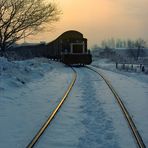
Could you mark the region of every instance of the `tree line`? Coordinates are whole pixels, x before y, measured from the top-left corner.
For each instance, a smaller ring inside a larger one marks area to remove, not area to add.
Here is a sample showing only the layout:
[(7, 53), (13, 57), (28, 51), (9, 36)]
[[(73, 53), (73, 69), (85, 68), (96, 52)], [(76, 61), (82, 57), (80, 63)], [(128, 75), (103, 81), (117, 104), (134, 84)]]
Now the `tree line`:
[(115, 40), (114, 38), (110, 38), (112, 39), (104, 40), (101, 42), (101, 46), (97, 45), (97, 44), (92, 47), (94, 49), (101, 49), (99, 48), (103, 49), (103, 52), (108, 53), (112, 53), (112, 50), (115, 49), (127, 49), (127, 51), (126, 51), (129, 56), (134, 58), (135, 60), (139, 60), (137, 59), (141, 56), (139, 55), (144, 55), (145, 53), (144, 48), (146, 48), (146, 42), (145, 40), (141, 38), (134, 40), (129, 39), (125, 40), (119, 39)]
[(126, 40), (119, 39), (115, 40), (114, 38), (110, 38), (112, 39), (104, 40), (101, 42), (101, 47), (104, 48), (108, 48), (106, 47), (111, 48), (137, 48), (141, 47), (145, 48), (146, 46), (146, 41), (144, 39), (140, 38), (139, 38), (135, 40), (128, 39)]

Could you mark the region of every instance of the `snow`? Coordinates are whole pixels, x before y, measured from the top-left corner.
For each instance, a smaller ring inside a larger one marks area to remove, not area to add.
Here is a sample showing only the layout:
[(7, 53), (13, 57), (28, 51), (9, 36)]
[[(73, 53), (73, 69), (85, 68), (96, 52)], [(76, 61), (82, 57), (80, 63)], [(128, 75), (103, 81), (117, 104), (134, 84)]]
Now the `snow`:
[[(22, 61), (10, 61), (0, 56), (0, 132), (1, 130), (0, 139), (0, 147), (7, 148), (26, 147), (30, 141), (37, 132), (44, 122), (61, 99), (69, 84), (72, 78), (72, 70), (63, 64), (43, 58), (38, 58)], [(123, 148), (127, 147), (132, 148), (136, 147), (133, 137), (117, 103), (109, 89), (103, 80), (96, 74), (85, 68), (86, 67), (80, 68), (75, 67), (78, 74), (78, 77), (72, 91), (58, 114), (51, 123), (51, 125), (43, 135), (35, 147), (42, 148), (52, 147), (55, 148), (84, 148), (82, 147), (91, 148), (106, 147)], [(134, 120), (138, 129), (144, 140), (147, 147), (148, 145), (148, 114), (147, 110), (148, 106), (148, 76), (139, 71), (139, 72), (116, 70), (115, 68), (115, 64), (106, 59), (102, 59), (91, 64), (98, 66), (100, 71), (107, 77), (123, 100)]]
[(48, 128), (46, 133), (42, 137), (39, 141), (36, 147), (39, 148), (46, 148), (47, 145), (50, 145), (51, 147), (58, 148), (87, 148), (94, 147), (92, 148), (104, 147), (123, 148), (127, 147), (134, 148), (135, 144), (132, 137), (125, 120), (121, 113), (121, 112), (116, 103), (114, 98), (109, 89), (103, 80), (96, 74), (85, 68), (75, 68), (78, 74), (78, 77), (75, 85), (67, 100), (64, 104), (60, 111), (52, 123), (51, 128)]
[(99, 68), (99, 72), (100, 70), (109, 80), (112, 84), (115, 89), (116, 89), (118, 93), (121, 97), (127, 108), (132, 116), (141, 135), (147, 147), (148, 145), (148, 110), (147, 112), (148, 104), (148, 75), (145, 74), (137, 70), (137, 72), (129, 72), (115, 69), (115, 65), (114, 63), (110, 63), (108, 60), (104, 59), (97, 61), (95, 61), (91, 64)]
[(1, 58), (0, 85), (0, 132), (1, 130), (0, 139), (0, 147), (4, 148), (8, 148), (10, 147), (14, 148), (19, 147), (25, 147), (33, 137), (51, 112), (55, 106), (60, 100), (69, 83), (72, 76), (72, 71), (68, 68), (61, 64), (50, 61), (46, 59), (37, 59), (22, 61), (10, 62), (3, 58)]

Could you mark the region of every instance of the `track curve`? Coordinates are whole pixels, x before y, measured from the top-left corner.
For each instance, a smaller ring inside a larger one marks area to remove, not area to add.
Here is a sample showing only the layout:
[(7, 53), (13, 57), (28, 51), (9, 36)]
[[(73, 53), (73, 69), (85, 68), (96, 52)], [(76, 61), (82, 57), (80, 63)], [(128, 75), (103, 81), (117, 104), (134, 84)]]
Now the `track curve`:
[(125, 117), (125, 119), (126, 119), (129, 126), (136, 142), (138, 147), (141, 148), (146, 148), (146, 147), (142, 138), (132, 118), (127, 109), (122, 101), (122, 100), (117, 93), (111, 84), (105, 76), (99, 71), (94, 68), (96, 67), (91, 66), (87, 66), (85, 67), (91, 70), (100, 75), (105, 82), (108, 86), (115, 97), (115, 98), (119, 105)]
[(71, 91), (73, 86), (75, 83), (77, 76), (77, 74), (75, 70), (71, 67), (74, 73), (73, 72), (73, 77), (71, 82), (69, 86), (68, 87), (68, 88), (62, 98), (60, 102), (56, 107), (48, 118), (43, 125), (39, 130), (36, 135), (35, 135), (31, 141), (26, 147), (27, 148), (32, 148), (37, 142), (46, 129), (49, 125), (59, 110), (64, 102), (68, 96), (70, 92)]

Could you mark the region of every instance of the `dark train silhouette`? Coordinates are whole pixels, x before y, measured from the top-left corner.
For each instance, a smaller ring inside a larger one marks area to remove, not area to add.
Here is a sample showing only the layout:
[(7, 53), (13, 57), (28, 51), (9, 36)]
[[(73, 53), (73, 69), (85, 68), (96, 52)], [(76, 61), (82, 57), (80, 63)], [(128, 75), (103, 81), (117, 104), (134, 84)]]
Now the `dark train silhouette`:
[(92, 61), (92, 57), (89, 50), (87, 50), (87, 39), (83, 37), (83, 34), (77, 31), (71, 30), (65, 32), (52, 42), (46, 44), (44, 43), (36, 45), (30, 45), (17, 47), (11, 50), (11, 51), (15, 51), (17, 54), (18, 55), (24, 58), (41, 57), (46, 57), (54, 60), (58, 60), (66, 64), (81, 64), (79, 65), (90, 64)]
[(72, 30), (70, 31), (65, 32), (61, 35), (55, 40), (47, 44), (47, 49), (49, 57), (49, 58), (56, 59), (60, 59), (63, 63), (68, 64), (90, 64), (92, 62), (92, 58), (90, 53), (91, 52), (87, 50), (87, 39), (82, 37), (84, 35), (77, 31)]

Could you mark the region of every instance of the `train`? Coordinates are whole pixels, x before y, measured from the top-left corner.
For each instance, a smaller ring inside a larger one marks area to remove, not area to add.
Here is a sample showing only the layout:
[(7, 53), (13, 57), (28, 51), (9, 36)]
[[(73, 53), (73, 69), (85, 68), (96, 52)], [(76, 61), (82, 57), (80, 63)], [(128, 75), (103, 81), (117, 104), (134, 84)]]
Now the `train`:
[(25, 59), (37, 57), (45, 57), (53, 60), (57, 60), (63, 62), (64, 64), (71, 65), (77, 64), (78, 65), (86, 65), (91, 64), (92, 60), (92, 56), (90, 52), (87, 48), (87, 39), (83, 37), (83, 34), (77, 31), (73, 30), (69, 30), (60, 35), (59, 37), (52, 41), (48, 43), (44, 43), (27, 45), (22, 45), (14, 48), (8, 51), (12, 56), (13, 53), (17, 54), (18, 57), (22, 59)]
[(74, 30), (69, 30), (71, 31), (67, 31), (60, 35), (58, 38), (51, 42), (47, 44), (47, 51), (48, 57), (53, 59), (57, 59), (64, 63), (69, 65), (78, 64), (80, 65), (91, 64), (92, 60), (92, 56), (90, 52), (91, 51), (87, 49), (87, 39), (83, 37), (83, 34), (79, 32)]

